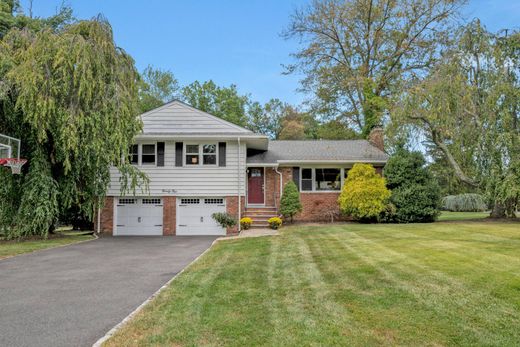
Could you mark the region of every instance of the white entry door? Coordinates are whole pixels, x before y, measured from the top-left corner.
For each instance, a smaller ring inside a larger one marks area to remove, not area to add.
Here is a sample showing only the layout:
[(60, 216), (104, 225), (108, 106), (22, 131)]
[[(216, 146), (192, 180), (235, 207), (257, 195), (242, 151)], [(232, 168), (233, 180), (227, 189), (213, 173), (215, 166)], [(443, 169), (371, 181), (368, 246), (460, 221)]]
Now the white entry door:
[(218, 212), (226, 212), (225, 199), (223, 198), (200, 198), (177, 198), (177, 216), (176, 235), (226, 235), (226, 229), (221, 227), (212, 217), (212, 214)]
[(118, 236), (142, 236), (163, 235), (163, 204), (161, 198), (118, 198), (117, 205), (116, 228), (114, 234)]

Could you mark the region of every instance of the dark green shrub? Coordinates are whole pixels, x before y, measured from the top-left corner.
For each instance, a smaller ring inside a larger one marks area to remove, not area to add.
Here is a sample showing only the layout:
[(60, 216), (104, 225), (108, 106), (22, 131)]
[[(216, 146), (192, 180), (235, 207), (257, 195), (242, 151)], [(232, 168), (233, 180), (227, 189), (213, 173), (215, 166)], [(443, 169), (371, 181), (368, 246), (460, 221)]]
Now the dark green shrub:
[(280, 206), (280, 212), (286, 219), (289, 218), (291, 223), (292, 223), (294, 215), (302, 211), (302, 205), (300, 201), (300, 194), (297, 188), (295, 183), (292, 181), (290, 181), (285, 185), (281, 199)]
[(454, 195), (450, 195), (443, 198), (441, 202), (442, 209), (444, 210), (456, 212), (480, 212), (488, 210), (485, 200), (482, 195), (473, 193), (466, 193), (464, 194)]
[(236, 225), (238, 223), (237, 222), (232, 216), (227, 213), (213, 213), (212, 216), (213, 219), (224, 228), (232, 227)]
[(401, 147), (388, 161), (384, 172), (387, 183), (387, 187), (392, 191), (390, 201), (396, 208), (393, 220), (400, 223), (425, 222), (433, 222), (439, 214), (440, 194), (440, 188), (432, 175), (425, 166), (425, 160), (423, 156), (420, 152), (411, 152), (402, 148)]

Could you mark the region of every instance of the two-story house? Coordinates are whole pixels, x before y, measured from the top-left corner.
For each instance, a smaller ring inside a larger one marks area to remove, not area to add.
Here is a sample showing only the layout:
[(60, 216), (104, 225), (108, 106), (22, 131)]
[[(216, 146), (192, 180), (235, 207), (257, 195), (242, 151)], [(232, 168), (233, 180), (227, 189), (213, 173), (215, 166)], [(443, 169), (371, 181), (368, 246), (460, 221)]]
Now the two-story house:
[(238, 232), (238, 226), (227, 230), (220, 227), (211, 216), (214, 212), (226, 212), (238, 219), (244, 216), (253, 217), (255, 227), (267, 225), (267, 219), (278, 214), (281, 192), (288, 181), (293, 180), (299, 189), (304, 211), (294, 218), (298, 221), (325, 221), (338, 211), (337, 199), (345, 178), (353, 164), (359, 162), (373, 164), (381, 173), (388, 157), (384, 152), (382, 130), (375, 129), (368, 140), (323, 141), (271, 141), (264, 135), (256, 133), (194, 108), (180, 101), (173, 101), (141, 115), (144, 130), (136, 138), (130, 154), (130, 161), (149, 176), (149, 192), (131, 196), (122, 196), (117, 168), (111, 168), (111, 181), (104, 207), (98, 215), (97, 224), (98, 231), (115, 235), (224, 235)]

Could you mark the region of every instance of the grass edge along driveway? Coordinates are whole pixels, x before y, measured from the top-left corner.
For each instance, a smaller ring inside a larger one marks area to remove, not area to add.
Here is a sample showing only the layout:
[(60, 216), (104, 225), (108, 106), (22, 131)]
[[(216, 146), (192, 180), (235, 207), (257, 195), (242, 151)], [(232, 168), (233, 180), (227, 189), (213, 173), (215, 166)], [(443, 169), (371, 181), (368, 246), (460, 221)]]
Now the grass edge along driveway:
[(19, 241), (13, 240), (6, 241), (4, 240), (0, 240), (0, 260), (23, 254), (30, 253), (41, 250), (63, 246), (94, 239), (93, 235), (85, 235), (81, 233), (66, 233), (56, 237), (45, 239), (32, 239)]
[(144, 346), (161, 345), (190, 346), (256, 346), (343, 345), (366, 346), (393, 345), (463, 345), (512, 346), (520, 341), (520, 245), (520, 223), (498, 223), (482, 222), (393, 225), (362, 225), (356, 224), (289, 227), (282, 229), (281, 236), (231, 240), (217, 243), (210, 251), (178, 278), (127, 325), (106, 342), (103, 346)]

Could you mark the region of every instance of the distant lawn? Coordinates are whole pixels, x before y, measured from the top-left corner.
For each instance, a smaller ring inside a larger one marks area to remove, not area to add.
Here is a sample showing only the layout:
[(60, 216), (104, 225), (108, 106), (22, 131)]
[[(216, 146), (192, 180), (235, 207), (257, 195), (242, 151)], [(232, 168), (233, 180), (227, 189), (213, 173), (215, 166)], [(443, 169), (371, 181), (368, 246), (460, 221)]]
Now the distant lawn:
[(480, 219), (489, 217), (490, 213), (491, 212), (458, 212), (442, 211), (442, 212), (438, 219), (440, 221), (452, 221), (465, 220)]
[(311, 226), (298, 226), (283, 228), (280, 236), (230, 240), (217, 243), (209, 252), (177, 279), (133, 320), (105, 344), (111, 346), (392, 346), (518, 346), (520, 337), (520, 223), (492, 223), (487, 221), (397, 225), (364, 225), (354, 224)]
[(81, 241), (92, 239), (94, 237), (90, 235), (81, 235), (81, 233), (76, 233), (64, 232), (63, 235), (53, 237), (46, 240), (37, 240), (15, 241), (4, 241), (0, 239), (0, 259), (20, 254), (32, 252), (38, 250), (60, 246), (75, 243)]

